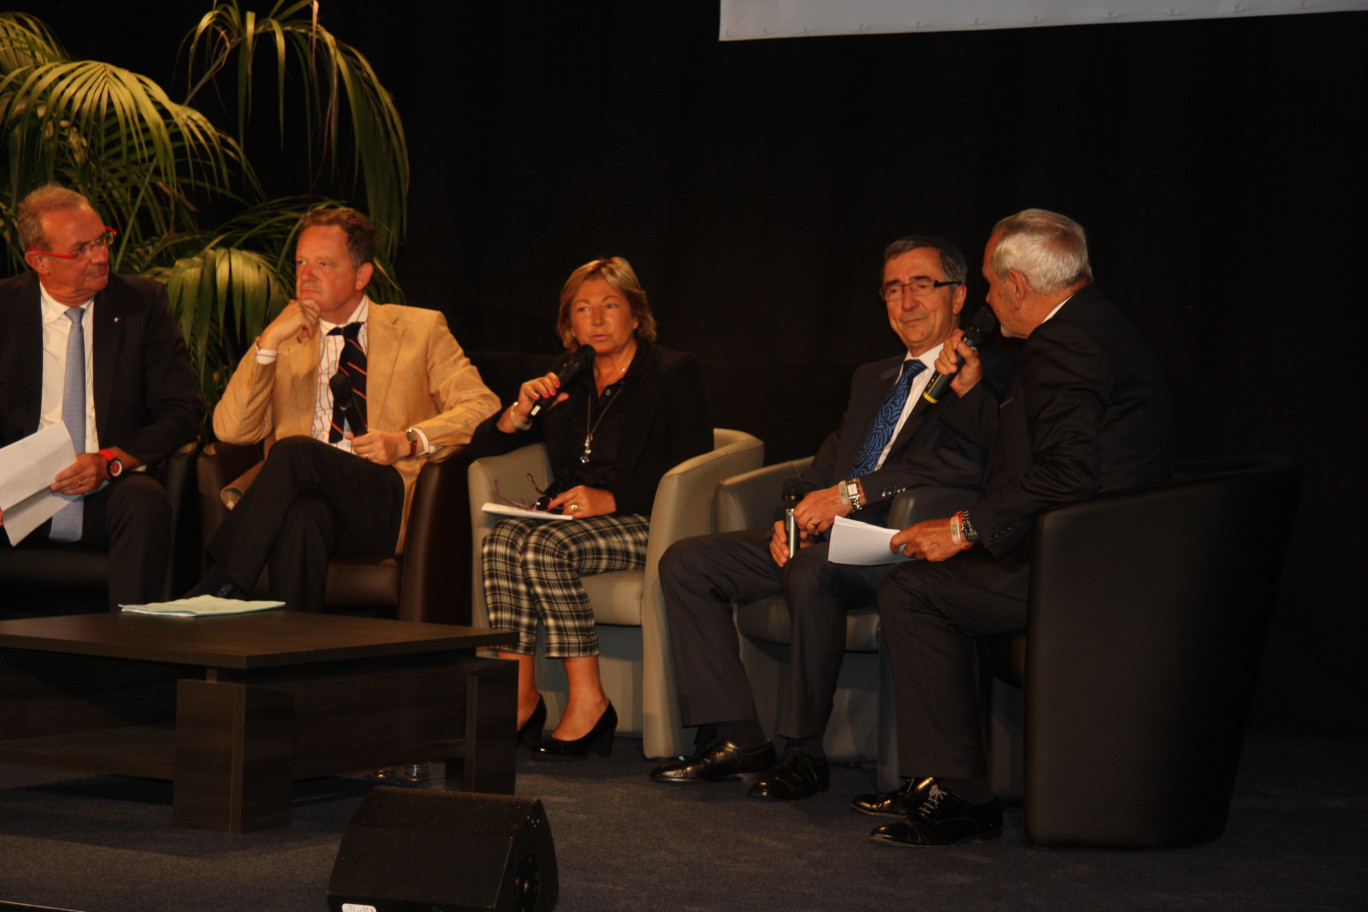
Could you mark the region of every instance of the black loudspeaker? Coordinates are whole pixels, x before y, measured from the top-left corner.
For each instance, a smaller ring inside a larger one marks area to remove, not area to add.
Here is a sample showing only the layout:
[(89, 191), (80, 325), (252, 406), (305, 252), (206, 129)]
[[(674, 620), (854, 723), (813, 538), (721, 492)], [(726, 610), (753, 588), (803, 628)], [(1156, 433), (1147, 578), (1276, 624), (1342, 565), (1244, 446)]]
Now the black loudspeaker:
[(328, 889), (329, 909), (334, 912), (551, 912), (559, 899), (557, 867), (549, 824), (540, 800), (509, 796), (381, 786), (372, 789), (344, 831)]

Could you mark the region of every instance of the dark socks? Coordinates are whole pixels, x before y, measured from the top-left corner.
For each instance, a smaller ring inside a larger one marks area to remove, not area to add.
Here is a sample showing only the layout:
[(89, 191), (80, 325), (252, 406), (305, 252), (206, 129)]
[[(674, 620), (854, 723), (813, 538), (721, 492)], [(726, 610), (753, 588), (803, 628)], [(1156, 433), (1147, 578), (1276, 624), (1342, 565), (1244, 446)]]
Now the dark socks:
[(797, 738), (786, 738), (786, 749), (796, 749), (816, 759), (825, 759), (823, 744), (824, 735), (820, 734)]
[(948, 779), (937, 777), (934, 782), (943, 790), (949, 792), (964, 801), (976, 805), (986, 804), (994, 798), (995, 794), (985, 779)]
[(746, 748), (764, 745), (768, 740), (758, 720), (754, 719), (748, 720), (737, 720), (719, 723), (717, 727), (717, 736), (731, 742), (739, 747)]

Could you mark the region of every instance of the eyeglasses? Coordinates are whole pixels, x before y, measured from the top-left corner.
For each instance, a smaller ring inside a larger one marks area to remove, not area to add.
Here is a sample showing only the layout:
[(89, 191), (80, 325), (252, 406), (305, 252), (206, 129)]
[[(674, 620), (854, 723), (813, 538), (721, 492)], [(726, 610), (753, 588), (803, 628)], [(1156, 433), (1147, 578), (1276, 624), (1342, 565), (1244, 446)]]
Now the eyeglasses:
[(503, 496), (499, 487), (498, 479), (494, 480), (495, 495), (500, 500), (509, 505), (523, 509), (538, 511), (546, 511), (549, 507), (552, 497), (537, 484), (531, 472), (526, 474), (527, 480), (535, 491), (540, 495), (533, 504), (529, 504)]
[(116, 229), (103, 225), (103, 232), (96, 238), (78, 246), (73, 253), (63, 254), (49, 252), (30, 246), (30, 250), (45, 256), (62, 259), (73, 260), (85, 258), (94, 253), (97, 249), (109, 247), (118, 233)]
[(917, 295), (928, 293), (938, 288), (963, 284), (958, 281), (940, 281), (927, 276), (916, 276), (906, 282), (891, 281), (878, 290), (879, 297), (886, 301), (899, 298), (905, 293)]

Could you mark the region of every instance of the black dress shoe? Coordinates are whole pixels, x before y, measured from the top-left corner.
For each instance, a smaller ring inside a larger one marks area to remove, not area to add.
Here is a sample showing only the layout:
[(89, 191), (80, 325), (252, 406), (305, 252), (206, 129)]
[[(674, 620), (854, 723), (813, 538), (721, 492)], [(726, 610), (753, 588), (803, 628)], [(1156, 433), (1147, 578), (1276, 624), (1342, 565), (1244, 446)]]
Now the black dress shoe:
[(618, 720), (614, 707), (610, 704), (589, 732), (580, 738), (566, 741), (552, 737), (530, 750), (534, 759), (549, 760), (563, 760), (582, 759), (597, 746), (599, 755), (605, 757), (610, 756)]
[(884, 844), (918, 847), (936, 847), (949, 846), (970, 840), (985, 840), (1000, 837), (1002, 832), (1002, 813), (1000, 804), (995, 797), (985, 804), (971, 804), (950, 793), (935, 787), (934, 784), (926, 800), (916, 812), (904, 820), (879, 826), (871, 832), (870, 839)]
[(778, 764), (766, 772), (750, 789), (748, 794), (753, 797), (780, 800), (796, 800), (810, 797), (829, 788), (829, 765), (825, 757), (814, 757), (798, 748), (787, 748)]
[(742, 748), (729, 741), (719, 737), (700, 752), (689, 758), (664, 764), (655, 768), (650, 775), (653, 780), (661, 782), (714, 782), (737, 778), (746, 773), (762, 773), (775, 765), (775, 754), (771, 742), (748, 748)]
[(526, 745), (530, 748), (534, 747), (540, 742), (547, 715), (547, 711), (544, 698), (539, 697), (539, 702), (531, 715), (518, 731), (517, 736), (518, 743)]
[(920, 780), (908, 779), (896, 790), (881, 794), (863, 794), (855, 796), (851, 801), (852, 808), (866, 814), (902, 818), (912, 815), (925, 802), (934, 779), (925, 778)]

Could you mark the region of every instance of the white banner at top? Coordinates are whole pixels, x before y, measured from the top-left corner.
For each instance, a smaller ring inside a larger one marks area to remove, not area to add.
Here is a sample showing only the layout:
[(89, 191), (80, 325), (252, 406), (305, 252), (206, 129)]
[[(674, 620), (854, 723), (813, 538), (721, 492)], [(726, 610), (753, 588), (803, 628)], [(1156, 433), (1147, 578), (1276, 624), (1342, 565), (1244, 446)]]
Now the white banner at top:
[(999, 29), (1050, 26), (1186, 20), (1368, 10), (1368, 0), (721, 0), (720, 40), (740, 40), (787, 37)]

